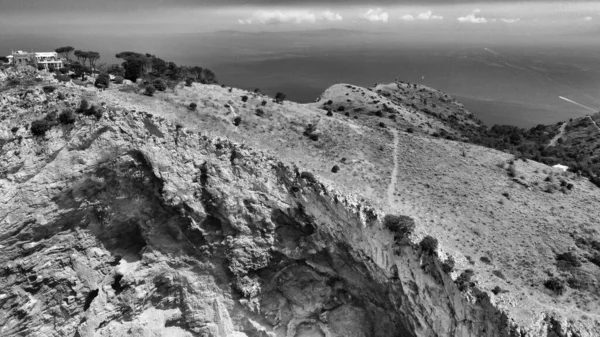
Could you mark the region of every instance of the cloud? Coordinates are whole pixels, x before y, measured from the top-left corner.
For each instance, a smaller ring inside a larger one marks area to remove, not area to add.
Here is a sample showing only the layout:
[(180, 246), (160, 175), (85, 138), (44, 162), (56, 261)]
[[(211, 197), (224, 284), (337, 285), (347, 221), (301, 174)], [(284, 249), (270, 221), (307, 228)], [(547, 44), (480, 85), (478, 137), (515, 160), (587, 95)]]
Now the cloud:
[(404, 15), (400, 18), (403, 20), (408, 21), (414, 21), (415, 19), (413, 15), (407, 14), (408, 15)]
[(463, 17), (459, 17), (457, 20), (462, 23), (485, 24), (489, 21), (484, 17), (478, 17), (476, 14), (480, 13), (482, 11), (479, 9), (475, 9), (469, 14)]
[(429, 11), (421, 13), (418, 14), (416, 18), (418, 20), (439, 20), (444, 18), (442, 16), (434, 15), (433, 14), (431, 10), (429, 10)]
[(586, 21), (591, 21), (594, 19), (590, 16), (586, 16), (588, 17), (584, 17), (583, 20)]
[(237, 20), (239, 24), (292, 24), (311, 23), (315, 23), (318, 21), (340, 21), (344, 18), (339, 14), (328, 10), (317, 14), (309, 11), (299, 10), (301, 11), (292, 10), (288, 11), (274, 10), (271, 11), (267, 10), (262, 10), (254, 13), (251, 18)]
[(322, 13), (317, 17), (323, 20), (330, 21), (342, 21), (343, 19), (343, 17), (339, 14), (328, 10)]
[(505, 23), (515, 23), (521, 20), (519, 19), (521, 18), (502, 18), (499, 20)]
[(382, 22), (387, 23), (389, 18), (388, 12), (384, 12), (381, 8), (377, 8), (375, 9), (369, 9), (363, 16), (363, 18), (369, 21), (374, 22)]

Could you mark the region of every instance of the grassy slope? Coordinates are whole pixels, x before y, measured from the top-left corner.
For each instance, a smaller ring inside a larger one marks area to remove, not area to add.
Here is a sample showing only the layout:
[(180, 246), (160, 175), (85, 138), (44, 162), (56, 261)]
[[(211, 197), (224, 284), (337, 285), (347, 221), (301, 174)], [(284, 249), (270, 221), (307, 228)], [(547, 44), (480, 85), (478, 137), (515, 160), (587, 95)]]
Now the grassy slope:
[[(297, 164), (336, 184), (340, 190), (355, 193), (388, 212), (412, 216), (418, 224), (416, 240), (429, 233), (440, 240), (442, 254), (449, 253), (457, 260), (457, 273), (468, 268), (475, 270), (478, 286), (489, 291), (497, 286), (509, 291), (492, 297), (499, 305), (509, 309), (516, 320), (526, 320), (540, 310), (557, 310), (567, 317), (581, 319), (585, 315), (599, 321), (598, 282), (582, 290), (569, 289), (565, 295), (557, 297), (543, 287), (543, 282), (551, 275), (558, 275), (565, 279), (574, 271), (556, 266), (555, 254), (571, 250), (581, 255), (586, 254), (576, 246), (572, 236), (586, 235), (600, 239), (598, 222), (600, 191), (586, 180), (566, 174), (553, 173), (553, 182), (545, 181), (553, 169), (537, 162), (516, 162), (517, 180), (508, 177), (506, 162), (511, 159), (511, 155), (478, 146), (431, 137), (423, 133), (406, 134), (401, 124), (380, 128), (376, 119), (347, 117), (339, 113), (327, 118), (319, 103), (304, 105), (287, 102), (278, 105), (267, 98), (236, 89), (195, 85), (191, 88), (177, 87), (174, 93), (158, 93), (155, 98), (120, 92), (114, 88), (103, 92), (87, 92), (87, 97), (98, 103), (151, 112), (156, 116), (176, 121), (187, 128), (211, 135), (224, 136), (270, 150), (283, 159)], [(576, 271), (594, 280), (599, 278), (600, 268), (588, 262)], [(392, 204), (388, 205), (388, 191), (394, 164), (394, 145), (397, 153), (397, 185), (391, 187), (394, 196)], [(575, 186), (568, 192), (545, 193), (549, 185), (558, 186), (562, 178)], [(318, 142), (302, 135), (308, 123), (317, 125)], [(242, 123), (237, 127), (231, 122), (236, 115), (242, 116)], [(342, 168), (338, 174), (331, 173), (331, 167), (337, 164)], [(397, 142), (389, 127), (399, 127)], [(195, 112), (186, 108), (193, 101), (199, 105)], [(266, 111), (263, 117), (256, 116), (257, 107)], [(492, 273), (497, 270), (506, 276), (506, 281)], [(251, 97), (245, 104), (240, 100), (243, 94)], [(487, 257), (491, 263), (481, 262), (480, 257)], [(268, 103), (263, 108), (260, 103), (266, 99)]]

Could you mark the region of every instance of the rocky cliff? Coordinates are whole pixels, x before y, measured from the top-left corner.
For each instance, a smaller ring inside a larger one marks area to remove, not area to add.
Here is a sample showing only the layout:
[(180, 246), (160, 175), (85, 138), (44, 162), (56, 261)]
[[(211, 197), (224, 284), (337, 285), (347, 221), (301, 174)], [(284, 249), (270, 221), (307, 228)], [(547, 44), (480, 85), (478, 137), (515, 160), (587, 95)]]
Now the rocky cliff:
[[(465, 276), (457, 277), (447, 260), (441, 261), (436, 252), (421, 248), (418, 237), (395, 237), (382, 223), (384, 214), (359, 197), (341, 194), (317, 176), (246, 145), (196, 132), (148, 113), (130, 111), (116, 105), (106, 106), (102, 118), (80, 115), (73, 125), (57, 125), (43, 136), (31, 136), (27, 122), (56, 102), (56, 93), (46, 95), (38, 88), (14, 101), (14, 92), (3, 96), (3, 140), (0, 159), (0, 336), (328, 336), (596, 336), (595, 323), (570, 322), (558, 316), (539, 311), (527, 324), (514, 321), (515, 313), (499, 306), (494, 294), (481, 290)], [(81, 92), (66, 98), (66, 105), (79, 101)]]

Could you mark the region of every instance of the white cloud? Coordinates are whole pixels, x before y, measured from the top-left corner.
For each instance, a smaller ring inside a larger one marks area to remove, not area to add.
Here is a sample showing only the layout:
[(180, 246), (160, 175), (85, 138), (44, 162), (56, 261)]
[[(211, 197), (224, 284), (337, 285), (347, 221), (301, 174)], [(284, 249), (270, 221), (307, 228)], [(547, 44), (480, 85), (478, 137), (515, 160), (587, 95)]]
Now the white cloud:
[(459, 17), (457, 20), (462, 23), (466, 23), (483, 24), (488, 22), (488, 20), (484, 17), (478, 17), (476, 14), (480, 13), (482, 11), (479, 9), (475, 9), (469, 14), (463, 17)]
[(343, 17), (339, 14), (328, 10), (322, 13), (317, 17), (323, 20), (330, 21), (342, 21), (343, 19)]
[(519, 19), (521, 18), (502, 18), (499, 20), (505, 23), (515, 23), (521, 20)]
[(418, 14), (416, 18), (418, 20), (439, 20), (444, 18), (442, 16), (434, 15), (433, 14), (431, 10), (429, 10), (429, 11), (421, 13)]
[(415, 19), (413, 15), (407, 14), (401, 17), (402, 20), (409, 21), (414, 21)]
[(389, 16), (387, 12), (384, 12), (381, 8), (377, 8), (375, 9), (369, 9), (363, 16), (363, 18), (369, 21), (376, 22), (384, 22), (384, 23), (388, 22)]
[(586, 21), (591, 21), (594, 19), (590, 16), (586, 16), (588, 17), (584, 17), (583, 20)]
[(301, 11), (292, 10), (288, 11), (274, 10), (270, 11), (266, 10), (262, 10), (254, 13), (251, 18), (237, 20), (239, 24), (286, 24), (315, 23), (318, 21), (340, 21), (344, 18), (339, 14), (328, 10), (321, 13), (316, 14), (312, 12), (300, 10)]

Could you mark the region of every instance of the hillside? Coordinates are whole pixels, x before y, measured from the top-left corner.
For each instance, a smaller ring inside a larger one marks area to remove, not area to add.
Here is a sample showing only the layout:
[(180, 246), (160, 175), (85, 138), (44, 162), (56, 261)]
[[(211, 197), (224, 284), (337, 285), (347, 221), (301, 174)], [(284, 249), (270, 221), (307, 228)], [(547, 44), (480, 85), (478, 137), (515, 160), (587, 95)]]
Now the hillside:
[[(369, 89), (343, 84), (327, 89), (317, 102), (304, 105), (286, 101), (280, 104), (263, 95), (215, 85), (181, 85), (151, 97), (138, 94), (137, 86), (113, 85), (104, 91), (58, 83), (43, 74), (40, 81), (28, 87), (17, 86), (0, 93), (2, 119), (0, 238), (3, 251), (0, 300), (3, 332), (9, 335), (57, 335), (106, 336), (132, 331), (139, 335), (282, 336), (594, 336), (600, 333), (598, 267), (600, 234), (598, 225), (600, 190), (586, 179), (531, 160), (518, 160), (506, 153), (446, 138), (462, 139), (480, 125), (456, 100), (436, 90), (395, 83)], [(51, 112), (77, 108), (82, 98), (105, 111), (100, 119), (80, 113), (72, 126), (57, 125), (42, 136), (32, 136), (28, 125)], [(400, 241), (383, 225), (384, 214), (407, 215), (416, 221), (416, 231)], [(428, 234), (440, 242), (433, 255), (420, 243)], [(40, 86), (51, 82), (58, 89), (46, 94)]]

